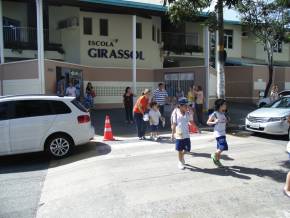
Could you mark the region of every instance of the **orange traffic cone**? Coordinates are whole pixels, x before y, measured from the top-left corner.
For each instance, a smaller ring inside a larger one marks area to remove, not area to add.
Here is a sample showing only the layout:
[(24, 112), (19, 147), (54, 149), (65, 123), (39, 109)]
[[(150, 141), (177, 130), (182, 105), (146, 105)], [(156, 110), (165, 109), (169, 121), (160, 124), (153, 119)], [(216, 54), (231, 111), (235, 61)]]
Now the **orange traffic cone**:
[(108, 115), (107, 114), (105, 121), (104, 136), (103, 142), (104, 141), (113, 141), (115, 140), (113, 136), (112, 130), (110, 122), (110, 119)]
[(191, 122), (189, 125), (189, 132), (192, 133), (199, 133), (198, 129), (195, 124)]

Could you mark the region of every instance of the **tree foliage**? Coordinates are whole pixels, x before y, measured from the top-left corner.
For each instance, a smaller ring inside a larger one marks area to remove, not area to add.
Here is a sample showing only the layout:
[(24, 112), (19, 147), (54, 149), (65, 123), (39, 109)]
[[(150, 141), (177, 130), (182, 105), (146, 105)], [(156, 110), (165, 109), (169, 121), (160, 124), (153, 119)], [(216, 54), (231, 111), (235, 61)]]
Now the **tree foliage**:
[(265, 90), (265, 98), (268, 94), (273, 81), (273, 62), (274, 49), (278, 49), (279, 42), (287, 42), (287, 27), (289, 23), (289, 18), (285, 0), (275, 0), (277, 1), (269, 0), (242, 0), (239, 5), (238, 9), (242, 17), (242, 23), (249, 28), (250, 32), (254, 34), (257, 40), (264, 45), (265, 50), (267, 54), (269, 77), (268, 83)]

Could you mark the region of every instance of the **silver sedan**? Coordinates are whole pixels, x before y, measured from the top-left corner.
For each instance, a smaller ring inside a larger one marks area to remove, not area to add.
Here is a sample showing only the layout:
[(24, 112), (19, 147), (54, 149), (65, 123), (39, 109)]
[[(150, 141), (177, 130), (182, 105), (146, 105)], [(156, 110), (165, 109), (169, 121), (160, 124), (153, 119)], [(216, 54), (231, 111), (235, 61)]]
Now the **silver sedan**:
[(246, 123), (246, 129), (249, 131), (275, 135), (290, 135), (289, 132), (289, 124), (287, 123), (287, 119), (290, 115), (290, 96), (285, 96), (272, 104), (259, 109), (254, 111), (247, 115), (245, 125)]

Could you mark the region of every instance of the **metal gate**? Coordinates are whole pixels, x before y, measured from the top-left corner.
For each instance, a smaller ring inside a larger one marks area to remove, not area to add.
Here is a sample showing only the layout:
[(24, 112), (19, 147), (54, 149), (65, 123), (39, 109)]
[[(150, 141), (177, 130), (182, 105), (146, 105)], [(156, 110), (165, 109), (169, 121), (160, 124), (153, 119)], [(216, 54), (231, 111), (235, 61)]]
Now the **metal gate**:
[(175, 73), (171, 74), (165, 74), (165, 86), (169, 96), (172, 97), (176, 96), (177, 91), (183, 91), (184, 95), (184, 97), (186, 97), (190, 86), (194, 85), (194, 73)]

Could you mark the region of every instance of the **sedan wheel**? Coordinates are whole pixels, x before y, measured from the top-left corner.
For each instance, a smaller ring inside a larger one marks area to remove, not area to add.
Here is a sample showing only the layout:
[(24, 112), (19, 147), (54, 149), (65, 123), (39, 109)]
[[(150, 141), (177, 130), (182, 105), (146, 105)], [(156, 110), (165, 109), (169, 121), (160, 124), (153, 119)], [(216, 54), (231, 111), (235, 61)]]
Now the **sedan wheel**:
[(49, 152), (53, 157), (58, 158), (64, 157), (68, 155), (71, 151), (72, 147), (73, 146), (71, 141), (68, 137), (63, 135), (64, 136), (58, 135), (60, 136), (56, 136), (50, 139), (48, 143), (47, 148)]

